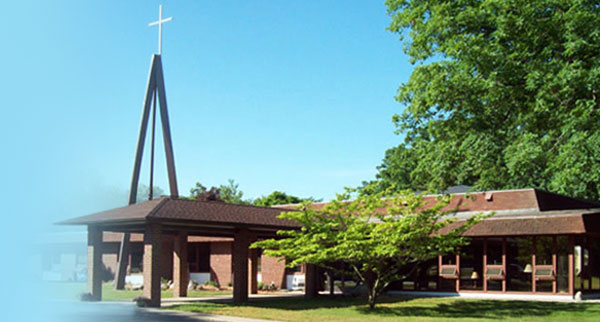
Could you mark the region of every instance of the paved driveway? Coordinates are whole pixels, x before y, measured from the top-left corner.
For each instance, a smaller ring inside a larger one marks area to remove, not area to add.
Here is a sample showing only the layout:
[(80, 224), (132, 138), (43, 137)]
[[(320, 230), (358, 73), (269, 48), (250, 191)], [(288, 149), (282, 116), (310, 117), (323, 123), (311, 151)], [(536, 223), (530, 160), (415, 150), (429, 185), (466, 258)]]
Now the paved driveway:
[(79, 322), (83, 321), (88, 322), (172, 322), (176, 321), (181, 322), (215, 321), (230, 322), (258, 322), (259, 320), (194, 313), (178, 312), (166, 310), (154, 309), (142, 309), (138, 308), (132, 303), (99, 302), (95, 303), (85, 302), (62, 301), (53, 303), (52, 308), (47, 317), (49, 321), (74, 322)]

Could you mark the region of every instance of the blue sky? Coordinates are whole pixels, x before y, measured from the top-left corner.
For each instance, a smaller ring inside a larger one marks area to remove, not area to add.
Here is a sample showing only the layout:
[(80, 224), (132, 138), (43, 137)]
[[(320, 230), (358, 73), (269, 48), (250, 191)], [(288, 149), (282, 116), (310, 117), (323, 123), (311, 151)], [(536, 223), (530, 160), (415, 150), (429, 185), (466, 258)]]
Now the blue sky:
[[(386, 149), (402, 141), (394, 133), (391, 117), (403, 108), (393, 98), (397, 88), (413, 71), (396, 36), (385, 30), (389, 22), (383, 1), (163, 1), (165, 15), (175, 17), (164, 29), (163, 60), (180, 192), (186, 195), (197, 180), (210, 187), (234, 178), (249, 199), (278, 190), (300, 196), (330, 199), (345, 186), (355, 186), (374, 175)], [(158, 1), (20, 1), (3, 1), (0, 23), (0, 110), (2, 222), (0, 248), (4, 258), (23, 258), (31, 244), (40, 240), (40, 233), (64, 228), (53, 226), (53, 222), (126, 204), (142, 103), (151, 55), (157, 50), (157, 29), (146, 26), (158, 16)], [(4, 315), (20, 320), (30, 302), (16, 302), (17, 299), (31, 299), (30, 286), (22, 286), (0, 297), (6, 308)], [(2, 275), (36, 284), (26, 265), (2, 265)], [(167, 190), (162, 148), (157, 151), (156, 184)], [(148, 161), (146, 157), (141, 181), (148, 182)], [(73, 233), (86, 231), (84, 227), (72, 227)]]
[[(2, 71), (2, 118), (4, 197), (25, 203), (9, 211), (20, 214), (11, 220), (35, 217), (34, 224), (41, 227), (55, 221), (125, 204), (132, 167), (141, 109), (150, 59), (157, 46), (157, 30), (146, 25), (157, 18), (159, 2), (164, 5), (164, 15), (175, 19), (164, 26), (163, 61), (180, 193), (186, 195), (197, 180), (207, 186), (223, 184), (228, 178), (236, 179), (248, 199), (279, 190), (299, 196), (330, 199), (345, 186), (355, 186), (373, 177), (386, 149), (398, 144), (402, 138), (394, 134), (391, 116), (403, 107), (393, 99), (398, 86), (408, 78), (412, 69), (396, 35), (385, 30), (390, 20), (382, 1), (166, 1), (15, 1), (3, 4), (3, 17), (0, 23)], [(161, 145), (157, 152), (156, 184), (168, 191), (164, 158)], [(148, 182), (147, 157), (142, 172), (141, 183)]]

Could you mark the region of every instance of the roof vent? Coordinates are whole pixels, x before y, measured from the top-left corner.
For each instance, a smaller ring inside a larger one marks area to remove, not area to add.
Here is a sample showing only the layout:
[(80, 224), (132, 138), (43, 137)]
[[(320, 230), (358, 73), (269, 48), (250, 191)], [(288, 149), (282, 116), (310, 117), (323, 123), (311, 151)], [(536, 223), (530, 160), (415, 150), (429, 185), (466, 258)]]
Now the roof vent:
[(493, 201), (493, 193), (489, 192), (488, 191), (485, 195), (485, 200), (489, 202), (492, 201)]

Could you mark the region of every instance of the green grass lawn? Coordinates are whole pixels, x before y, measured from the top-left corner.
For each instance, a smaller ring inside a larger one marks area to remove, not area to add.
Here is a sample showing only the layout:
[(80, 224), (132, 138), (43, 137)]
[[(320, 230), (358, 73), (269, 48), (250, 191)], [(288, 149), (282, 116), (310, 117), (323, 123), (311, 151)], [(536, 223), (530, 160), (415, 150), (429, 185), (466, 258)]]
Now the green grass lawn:
[(578, 303), (484, 300), (448, 298), (425, 298), (390, 297), (382, 299), (375, 309), (371, 311), (367, 308), (365, 299), (345, 298), (320, 298), (312, 300), (305, 300), (296, 298), (254, 301), (244, 305), (238, 305), (219, 303), (196, 303), (178, 305), (166, 308), (183, 311), (208, 313), (253, 318), (284, 321), (396, 321), (540, 321), (548, 322), (555, 321), (600, 321), (600, 304), (590, 303)]
[[(45, 290), (47, 298), (67, 300), (79, 300), (81, 294), (86, 291), (86, 283), (47, 283)], [(102, 301), (130, 301), (137, 296), (144, 295), (142, 290), (133, 291), (129, 290), (115, 290), (113, 286), (112, 282), (105, 282), (102, 287)], [(231, 291), (203, 291), (193, 290), (188, 292), (188, 297), (207, 297), (225, 295), (231, 295)], [(161, 298), (173, 298), (173, 290), (161, 291)]]

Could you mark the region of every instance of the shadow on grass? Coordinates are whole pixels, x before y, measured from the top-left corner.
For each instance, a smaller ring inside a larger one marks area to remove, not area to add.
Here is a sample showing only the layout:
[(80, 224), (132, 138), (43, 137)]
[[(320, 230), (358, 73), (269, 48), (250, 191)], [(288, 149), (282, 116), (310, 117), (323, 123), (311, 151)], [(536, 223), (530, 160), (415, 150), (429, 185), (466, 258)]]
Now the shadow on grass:
[(400, 317), (427, 317), (450, 318), (479, 318), (494, 319), (517, 318), (534, 318), (539, 319), (553, 314), (557, 312), (566, 313), (570, 315), (577, 313), (584, 314), (588, 311), (600, 315), (600, 306), (592, 304), (549, 302), (519, 301), (470, 300), (451, 300), (450, 303), (439, 303), (431, 306), (409, 305), (394, 307), (380, 306), (371, 311), (366, 307), (358, 307), (357, 310), (364, 314), (370, 315)]
[[(230, 302), (223, 302), (219, 300), (215, 301), (208, 301), (196, 302), (188, 304), (182, 304), (169, 306), (168, 309), (188, 311), (206, 312), (226, 307), (244, 307), (261, 308), (283, 310), (291, 310), (295, 311), (321, 309), (356, 307), (366, 305), (366, 299), (342, 297), (321, 297), (314, 299), (292, 298), (268, 299), (255, 299), (243, 304), (234, 304)], [(411, 298), (385, 298), (378, 302), (382, 303), (401, 302)]]
[(361, 315), (388, 317), (405, 317), (460, 318), (480, 318), (493, 319), (516, 318), (534, 318), (539, 319), (557, 312), (565, 313), (571, 315), (575, 313), (582, 314), (591, 314), (600, 316), (600, 305), (588, 303), (571, 303), (549, 302), (480, 300), (465, 300), (446, 298), (423, 298), (417, 299), (410, 297), (382, 297), (373, 311), (366, 306), (366, 299), (354, 298), (336, 297), (334, 298), (320, 298), (308, 300), (297, 298), (280, 299), (253, 301), (245, 304), (237, 305), (230, 303), (214, 303), (202, 302), (191, 304), (185, 304), (168, 307), (172, 309), (186, 311), (209, 313), (224, 308), (246, 307), (296, 311), (339, 308), (346, 308), (352, 310)]

